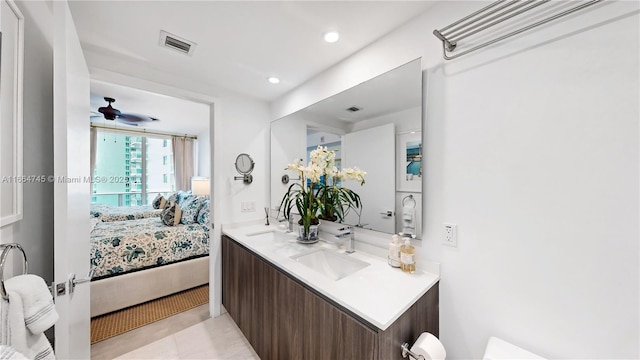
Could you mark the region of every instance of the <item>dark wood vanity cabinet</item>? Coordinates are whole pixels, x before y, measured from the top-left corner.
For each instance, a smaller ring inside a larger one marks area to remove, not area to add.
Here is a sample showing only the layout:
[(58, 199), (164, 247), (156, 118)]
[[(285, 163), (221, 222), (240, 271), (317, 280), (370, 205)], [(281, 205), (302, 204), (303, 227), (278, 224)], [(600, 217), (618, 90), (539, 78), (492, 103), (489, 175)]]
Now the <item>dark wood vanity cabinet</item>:
[(385, 360), (402, 359), (400, 345), (404, 342), (413, 343), (422, 331), (428, 331), (438, 336), (438, 284), (434, 285), (427, 293), (385, 331), (378, 329), (280, 270), (224, 234), (222, 240), (222, 280), (223, 304), (261, 359), (303, 359), (307, 360), (342, 359), (374, 359)]

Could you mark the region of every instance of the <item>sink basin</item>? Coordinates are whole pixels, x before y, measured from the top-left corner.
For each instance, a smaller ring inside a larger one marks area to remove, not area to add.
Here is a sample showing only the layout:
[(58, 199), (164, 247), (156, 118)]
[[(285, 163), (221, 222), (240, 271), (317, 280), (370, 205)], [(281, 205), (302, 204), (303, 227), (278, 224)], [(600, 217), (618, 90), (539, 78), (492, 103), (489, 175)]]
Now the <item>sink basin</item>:
[(268, 246), (277, 246), (275, 247), (284, 246), (291, 242), (295, 242), (295, 237), (289, 233), (285, 233), (271, 229), (266, 229), (247, 233), (244, 235), (253, 240), (257, 241), (261, 243), (272, 244)]
[(272, 229), (267, 228), (267, 229), (260, 230), (244, 234), (247, 236), (251, 236), (249, 237), (265, 234), (269, 234), (274, 232), (274, 230)]
[(318, 249), (314, 251), (291, 256), (292, 259), (306, 266), (311, 269), (320, 273), (336, 281), (352, 274), (370, 265), (369, 263), (362, 261), (358, 259), (352, 258), (345, 254), (339, 253), (333, 250), (325, 249)]

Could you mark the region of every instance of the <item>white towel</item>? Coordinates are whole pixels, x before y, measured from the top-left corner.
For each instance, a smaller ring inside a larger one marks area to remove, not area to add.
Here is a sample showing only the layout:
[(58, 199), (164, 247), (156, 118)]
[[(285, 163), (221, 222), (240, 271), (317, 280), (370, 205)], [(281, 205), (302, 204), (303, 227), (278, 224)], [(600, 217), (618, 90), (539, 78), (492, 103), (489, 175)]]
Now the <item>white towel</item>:
[(406, 206), (402, 210), (402, 232), (408, 234), (416, 234), (415, 223), (415, 208)]
[(409, 222), (409, 223), (413, 222), (415, 209), (412, 207), (403, 207), (403, 213), (402, 211), (403, 221), (405, 222)]
[(13, 348), (30, 359), (39, 360), (55, 360), (55, 356), (52, 348), (45, 335), (41, 333), (37, 335), (32, 334), (26, 327), (23, 309), (24, 309), (20, 295), (13, 291), (7, 291), (8, 301), (4, 299), (0, 299), (0, 307), (2, 308), (0, 312), (0, 341), (5, 344)]
[(12, 291), (20, 296), (24, 308), (23, 312), (26, 326), (33, 335), (39, 335), (55, 324), (59, 317), (56, 311), (52, 296), (44, 280), (36, 275), (28, 274), (13, 277), (5, 281), (5, 287), (7, 292)]
[(0, 359), (5, 360), (28, 360), (28, 358), (22, 354), (18, 352), (13, 348), (8, 346), (2, 345), (0, 345)]

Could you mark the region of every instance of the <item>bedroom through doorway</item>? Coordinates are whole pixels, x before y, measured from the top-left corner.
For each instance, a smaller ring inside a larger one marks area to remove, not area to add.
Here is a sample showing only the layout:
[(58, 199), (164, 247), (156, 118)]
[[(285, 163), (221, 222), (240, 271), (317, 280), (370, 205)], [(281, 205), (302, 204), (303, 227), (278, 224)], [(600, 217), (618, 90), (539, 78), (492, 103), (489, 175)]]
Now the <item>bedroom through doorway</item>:
[[(92, 272), (91, 291), (92, 333), (96, 324), (101, 323), (100, 334), (92, 334), (92, 357), (117, 343), (118, 350), (126, 354), (129, 333), (136, 337), (135, 346), (155, 340), (140, 338), (146, 324), (161, 321), (164, 331), (150, 331), (149, 335), (180, 329), (209, 317), (209, 231), (211, 215), (211, 185), (210, 105), (102, 81), (92, 80), (90, 121), (91, 133), (91, 212), (90, 255)], [(126, 324), (116, 319), (112, 325), (103, 325), (106, 318), (117, 318), (118, 313), (126, 313)]]

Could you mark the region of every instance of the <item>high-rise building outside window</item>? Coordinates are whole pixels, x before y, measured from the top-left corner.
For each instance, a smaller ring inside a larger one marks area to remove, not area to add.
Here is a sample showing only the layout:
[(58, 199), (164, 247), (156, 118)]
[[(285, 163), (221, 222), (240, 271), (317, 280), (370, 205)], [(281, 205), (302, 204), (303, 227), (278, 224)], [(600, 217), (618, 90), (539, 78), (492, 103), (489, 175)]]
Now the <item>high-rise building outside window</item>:
[(169, 140), (163, 137), (143, 136), (134, 136), (122, 134), (108, 133), (109, 138), (115, 141), (101, 141), (97, 143), (95, 178), (101, 180), (93, 182), (92, 202), (109, 204), (116, 206), (125, 206), (150, 204), (158, 193), (166, 194), (175, 190), (175, 185), (172, 162), (172, 147), (167, 145)]

